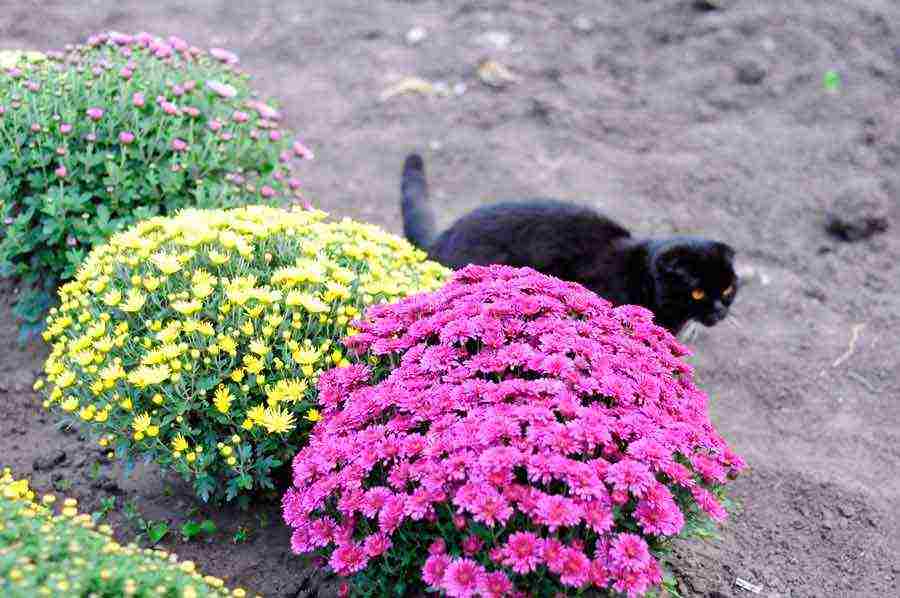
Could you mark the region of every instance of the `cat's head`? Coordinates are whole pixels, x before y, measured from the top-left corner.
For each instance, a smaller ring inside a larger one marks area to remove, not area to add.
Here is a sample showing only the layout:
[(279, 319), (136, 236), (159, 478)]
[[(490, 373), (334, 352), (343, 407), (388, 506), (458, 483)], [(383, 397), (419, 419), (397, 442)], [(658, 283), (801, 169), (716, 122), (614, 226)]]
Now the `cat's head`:
[(659, 323), (673, 330), (679, 329), (689, 320), (695, 320), (707, 326), (713, 326), (726, 317), (738, 291), (738, 281), (733, 268), (734, 250), (726, 244), (705, 239), (688, 237), (670, 239), (656, 245), (650, 252), (650, 269), (653, 280), (655, 309)]

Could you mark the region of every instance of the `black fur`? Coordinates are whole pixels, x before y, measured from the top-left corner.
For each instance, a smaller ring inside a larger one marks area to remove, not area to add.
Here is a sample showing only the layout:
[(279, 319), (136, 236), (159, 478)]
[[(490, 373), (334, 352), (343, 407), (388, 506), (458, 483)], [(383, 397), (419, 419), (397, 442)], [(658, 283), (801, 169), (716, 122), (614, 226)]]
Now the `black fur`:
[(406, 158), (403, 168), (401, 187), (404, 234), (412, 243), (420, 247), (427, 247), (431, 245), (436, 235), (435, 220), (427, 204), (427, 196), (428, 192), (423, 160), (418, 154), (412, 154)]
[(635, 239), (627, 229), (590, 208), (551, 199), (542, 199), (487, 205), (465, 215), (439, 236), (435, 234), (434, 218), (427, 201), (427, 189), (422, 161), (418, 155), (410, 155), (404, 164), (402, 191), (405, 234), (410, 241), (428, 252), (431, 258), (454, 269), (470, 264), (502, 264), (521, 267), (526, 266), (561, 279), (577, 282), (616, 304), (638, 304), (655, 312), (657, 323), (676, 333), (691, 319), (711, 327), (725, 317), (737, 291), (737, 281), (733, 268), (734, 251), (726, 244), (696, 237), (676, 237), (665, 239)]

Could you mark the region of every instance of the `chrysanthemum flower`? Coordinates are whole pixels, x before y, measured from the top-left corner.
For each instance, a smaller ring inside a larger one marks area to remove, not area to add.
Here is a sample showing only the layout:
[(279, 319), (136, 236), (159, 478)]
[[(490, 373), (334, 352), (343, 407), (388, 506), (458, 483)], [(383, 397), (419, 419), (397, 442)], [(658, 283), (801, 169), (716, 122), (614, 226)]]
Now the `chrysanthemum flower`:
[[(722, 483), (744, 465), (710, 424), (706, 396), (690, 381), (690, 368), (680, 359), (688, 352), (667, 331), (653, 324), (650, 312), (636, 306), (615, 307), (582, 288), (526, 269), (470, 266), (456, 273), (452, 282), (435, 292), (369, 308), (345, 343), (363, 362), (329, 370), (318, 379), (322, 418), (313, 431), (309, 445), (294, 458), (294, 486), (284, 497), (284, 519), (297, 530), (307, 529), (326, 516), (344, 531), (329, 538), (326, 552), (341, 550), (362, 534), (382, 533), (391, 539), (392, 547), (367, 565), (366, 579), (378, 579), (388, 570), (450, 596), (474, 595), (495, 572), (524, 592), (540, 580), (542, 591), (610, 587), (636, 597), (662, 581), (657, 556), (650, 551), (698, 517), (698, 507), (715, 518), (723, 514), (715, 497)], [(441, 538), (440, 549), (425, 555), (416, 547), (432, 545)]]

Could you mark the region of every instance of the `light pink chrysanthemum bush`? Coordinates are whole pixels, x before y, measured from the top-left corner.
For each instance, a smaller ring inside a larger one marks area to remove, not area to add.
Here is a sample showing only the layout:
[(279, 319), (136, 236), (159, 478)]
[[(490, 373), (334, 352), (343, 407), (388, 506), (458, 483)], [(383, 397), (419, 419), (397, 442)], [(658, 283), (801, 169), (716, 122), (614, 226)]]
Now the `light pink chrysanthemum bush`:
[(176, 37), (161, 38), (145, 33), (132, 34), (109, 33), (91, 36), (86, 43), (42, 55), (21, 55), (14, 66), (0, 70), (0, 221), (0, 276), (15, 276), (37, 292), (21, 295), (15, 313), (38, 329), (58, 283), (71, 279), (92, 248), (135, 222), (158, 215), (170, 215), (188, 207), (223, 208), (254, 204), (282, 204), (298, 199), (300, 182), (295, 175), (295, 161), (312, 155), (284, 126), (279, 110), (263, 101), (250, 86), (249, 76), (238, 69), (236, 55), (222, 49), (201, 50)]
[(293, 463), (294, 484), (283, 499), (285, 521), (294, 528), (292, 543), (295, 553), (321, 551), (337, 573), (350, 577), (356, 594), (376, 595), (433, 588), (449, 596), (555, 595), (595, 587), (638, 597), (663, 579), (657, 556), (667, 540), (711, 519), (723, 520), (722, 484), (744, 466), (708, 420), (707, 396), (693, 384), (691, 367), (681, 359), (688, 352), (668, 332), (652, 323), (650, 312), (634, 306), (616, 308), (581, 287), (524, 269), (470, 266), (457, 273), (452, 282), (438, 291), (370, 308), (347, 345), (377, 365), (340, 368), (324, 373), (318, 386), (325, 416)]

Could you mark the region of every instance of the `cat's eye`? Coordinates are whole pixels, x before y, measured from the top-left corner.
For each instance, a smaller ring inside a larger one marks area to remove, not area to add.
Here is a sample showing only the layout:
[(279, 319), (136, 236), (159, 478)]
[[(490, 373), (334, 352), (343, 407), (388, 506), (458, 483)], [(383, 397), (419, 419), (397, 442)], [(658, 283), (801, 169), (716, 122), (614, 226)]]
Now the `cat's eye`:
[(706, 294), (704, 290), (698, 288), (693, 290), (691, 295), (693, 299), (699, 301), (705, 298)]
[(734, 292), (734, 285), (731, 285), (725, 289), (722, 293), (722, 295), (726, 297), (731, 296)]

